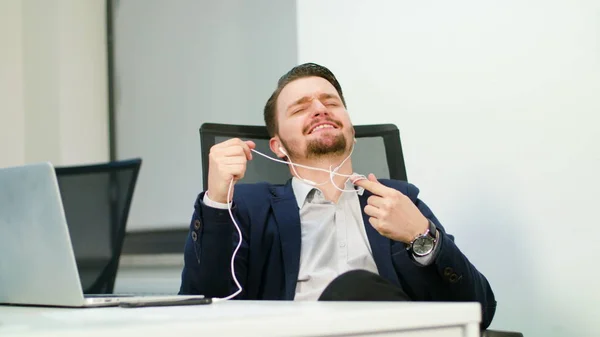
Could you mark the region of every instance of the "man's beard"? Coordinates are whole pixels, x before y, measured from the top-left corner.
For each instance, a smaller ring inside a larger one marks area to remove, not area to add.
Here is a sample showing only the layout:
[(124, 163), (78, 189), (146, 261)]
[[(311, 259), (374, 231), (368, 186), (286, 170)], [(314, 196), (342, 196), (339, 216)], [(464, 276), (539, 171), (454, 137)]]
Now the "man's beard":
[(340, 133), (335, 136), (333, 143), (326, 144), (319, 139), (312, 140), (308, 142), (307, 147), (307, 158), (311, 159), (315, 159), (327, 156), (340, 156), (345, 153), (347, 144), (346, 139), (342, 133)]
[[(340, 156), (344, 154), (347, 146), (347, 142), (344, 134), (341, 133), (334, 136), (333, 142), (327, 142), (320, 139), (315, 139), (311, 140), (307, 143), (306, 154), (306, 159), (317, 159), (328, 156)], [(303, 157), (295, 147), (290, 147), (288, 143), (281, 138), (279, 139), (289, 153), (290, 156), (296, 158)]]

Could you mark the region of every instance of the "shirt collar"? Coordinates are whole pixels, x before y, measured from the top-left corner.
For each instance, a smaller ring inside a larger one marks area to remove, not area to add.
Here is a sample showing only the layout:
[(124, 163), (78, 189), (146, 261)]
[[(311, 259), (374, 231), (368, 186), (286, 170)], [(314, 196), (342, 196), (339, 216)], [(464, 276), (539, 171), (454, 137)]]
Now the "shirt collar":
[(304, 182), (298, 178), (293, 176), (292, 181), (292, 186), (295, 197), (299, 208), (302, 208), (308, 195), (315, 187)]
[[(298, 207), (302, 208), (310, 192), (314, 189), (320, 190), (319, 188), (311, 185), (304, 182), (300, 179), (296, 177), (292, 177), (292, 186), (297, 203)], [(344, 189), (349, 190), (354, 188), (359, 196), (362, 196), (364, 192), (364, 188), (354, 185), (349, 178), (346, 181)], [(356, 172), (352, 174), (358, 175)], [(345, 194), (349, 192), (343, 192)]]

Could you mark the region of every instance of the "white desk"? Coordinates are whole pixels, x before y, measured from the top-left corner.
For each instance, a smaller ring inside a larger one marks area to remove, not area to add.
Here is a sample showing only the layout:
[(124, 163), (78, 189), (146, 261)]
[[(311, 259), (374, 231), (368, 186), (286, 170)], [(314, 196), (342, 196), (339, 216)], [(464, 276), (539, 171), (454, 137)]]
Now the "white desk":
[(369, 336), (374, 335), (380, 337), (400, 336), (421, 337), (427, 336), (462, 337), (479, 337), (480, 307), (478, 303), (464, 303), (354, 302), (283, 302), (230, 301), (205, 305), (172, 307), (71, 309), (51, 308), (0, 306), (0, 336), (46, 336), (50, 337), (91, 336), (113, 337), (154, 336), (196, 337), (201, 336), (237, 337), (254, 336), (266, 337), (273, 336)]

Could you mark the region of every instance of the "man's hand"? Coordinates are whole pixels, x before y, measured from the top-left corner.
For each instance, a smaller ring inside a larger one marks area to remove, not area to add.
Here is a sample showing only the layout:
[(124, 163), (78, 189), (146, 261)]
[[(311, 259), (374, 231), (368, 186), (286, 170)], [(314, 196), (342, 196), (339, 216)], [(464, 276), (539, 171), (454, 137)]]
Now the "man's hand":
[[(251, 149), (256, 147), (255, 143), (251, 141), (243, 141), (237, 138), (234, 138), (212, 146), (209, 155), (208, 190), (207, 191), (210, 199), (216, 202), (226, 203), (232, 200), (227, 200), (229, 185), (232, 179), (236, 182), (244, 177), (247, 161), (252, 159)], [(233, 198), (233, 190), (230, 197)]]
[(354, 184), (374, 193), (368, 199), (368, 204), (363, 211), (370, 216), (369, 221), (374, 228), (382, 235), (394, 240), (406, 243), (410, 243), (416, 236), (425, 232), (428, 227), (428, 220), (421, 213), (416, 206), (407, 196), (396, 190), (379, 183), (373, 174), (369, 174), (368, 179), (357, 180)]

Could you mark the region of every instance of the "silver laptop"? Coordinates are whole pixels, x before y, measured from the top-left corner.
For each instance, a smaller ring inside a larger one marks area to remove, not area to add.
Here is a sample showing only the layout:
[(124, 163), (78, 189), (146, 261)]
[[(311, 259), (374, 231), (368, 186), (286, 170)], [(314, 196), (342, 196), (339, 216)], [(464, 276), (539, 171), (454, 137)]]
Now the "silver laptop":
[(158, 296), (114, 296), (86, 298), (83, 293), (54, 168), (49, 162), (8, 168), (0, 168), (0, 304), (8, 304), (73, 307), (114, 306), (124, 303), (175, 303), (204, 298), (204, 296), (182, 296), (178, 295)]

